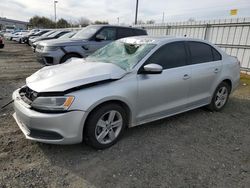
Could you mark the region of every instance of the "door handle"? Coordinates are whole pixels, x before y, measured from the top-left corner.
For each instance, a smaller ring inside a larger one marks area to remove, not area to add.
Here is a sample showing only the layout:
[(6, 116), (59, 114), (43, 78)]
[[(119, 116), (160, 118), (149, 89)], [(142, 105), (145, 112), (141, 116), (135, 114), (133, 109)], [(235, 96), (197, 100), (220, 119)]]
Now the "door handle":
[(190, 78), (191, 77), (187, 74), (186, 73), (183, 77), (183, 80), (186, 80)]
[(214, 70), (214, 73), (218, 73), (219, 71), (218, 67), (217, 69), (216, 67)]

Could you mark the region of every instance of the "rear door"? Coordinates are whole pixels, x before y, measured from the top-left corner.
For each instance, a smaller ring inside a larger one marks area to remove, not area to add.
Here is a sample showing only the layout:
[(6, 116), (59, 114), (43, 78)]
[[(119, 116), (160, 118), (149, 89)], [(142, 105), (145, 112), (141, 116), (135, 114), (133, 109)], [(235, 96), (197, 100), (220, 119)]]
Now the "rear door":
[(207, 104), (210, 100), (216, 86), (222, 67), (221, 55), (218, 51), (208, 44), (200, 42), (192, 41), (187, 41), (186, 44), (189, 50), (189, 63), (192, 71), (191, 76), (192, 77), (188, 100), (188, 107), (191, 108)]
[(187, 61), (186, 50), (184, 42), (171, 42), (173, 43), (166, 44), (157, 50), (145, 63), (142, 67), (147, 64), (157, 64), (161, 65), (164, 69), (161, 74), (138, 74), (138, 89), (137, 112), (137, 121), (140, 122), (160, 118), (166, 116), (185, 110), (186, 104), (186, 100), (188, 96), (188, 92), (190, 83), (190, 78), (191, 71), (187, 65)]

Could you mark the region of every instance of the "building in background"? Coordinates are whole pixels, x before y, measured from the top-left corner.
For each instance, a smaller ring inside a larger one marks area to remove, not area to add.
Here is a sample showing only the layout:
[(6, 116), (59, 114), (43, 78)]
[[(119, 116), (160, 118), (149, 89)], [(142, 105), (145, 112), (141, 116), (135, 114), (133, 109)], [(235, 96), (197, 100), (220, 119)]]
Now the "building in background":
[(28, 23), (29, 22), (27, 22), (16, 20), (0, 17), (0, 30), (22, 30), (27, 29)]

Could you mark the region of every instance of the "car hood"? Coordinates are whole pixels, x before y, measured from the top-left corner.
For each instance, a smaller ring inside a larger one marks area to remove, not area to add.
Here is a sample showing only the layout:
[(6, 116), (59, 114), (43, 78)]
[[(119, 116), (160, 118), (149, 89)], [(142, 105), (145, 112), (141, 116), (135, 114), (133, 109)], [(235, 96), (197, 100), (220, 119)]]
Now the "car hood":
[(107, 80), (115, 79), (119, 79), (126, 75), (127, 71), (124, 70), (118, 66), (110, 63), (94, 62), (88, 62), (83, 59), (76, 58), (72, 58), (72, 59), (63, 64), (45, 67), (39, 70), (32, 75), (26, 79), (26, 85), (31, 89), (37, 92), (62, 92), (76, 87)]
[(41, 43), (40, 44), (40, 45), (45, 46), (78, 46), (83, 44), (87, 42), (87, 40), (81, 39), (53, 39), (49, 41), (45, 41)]

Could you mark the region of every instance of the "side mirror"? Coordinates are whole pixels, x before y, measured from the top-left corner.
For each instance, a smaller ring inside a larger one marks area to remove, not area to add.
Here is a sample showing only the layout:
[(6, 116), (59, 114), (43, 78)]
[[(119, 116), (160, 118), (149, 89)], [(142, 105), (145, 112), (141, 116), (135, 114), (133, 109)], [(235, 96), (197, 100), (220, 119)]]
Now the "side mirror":
[(162, 72), (163, 68), (161, 65), (155, 64), (148, 64), (143, 67), (144, 71), (143, 69), (142, 73), (147, 74), (160, 74)]
[(101, 41), (106, 39), (107, 38), (103, 35), (99, 34), (97, 34), (95, 38), (97, 42), (98, 41)]

